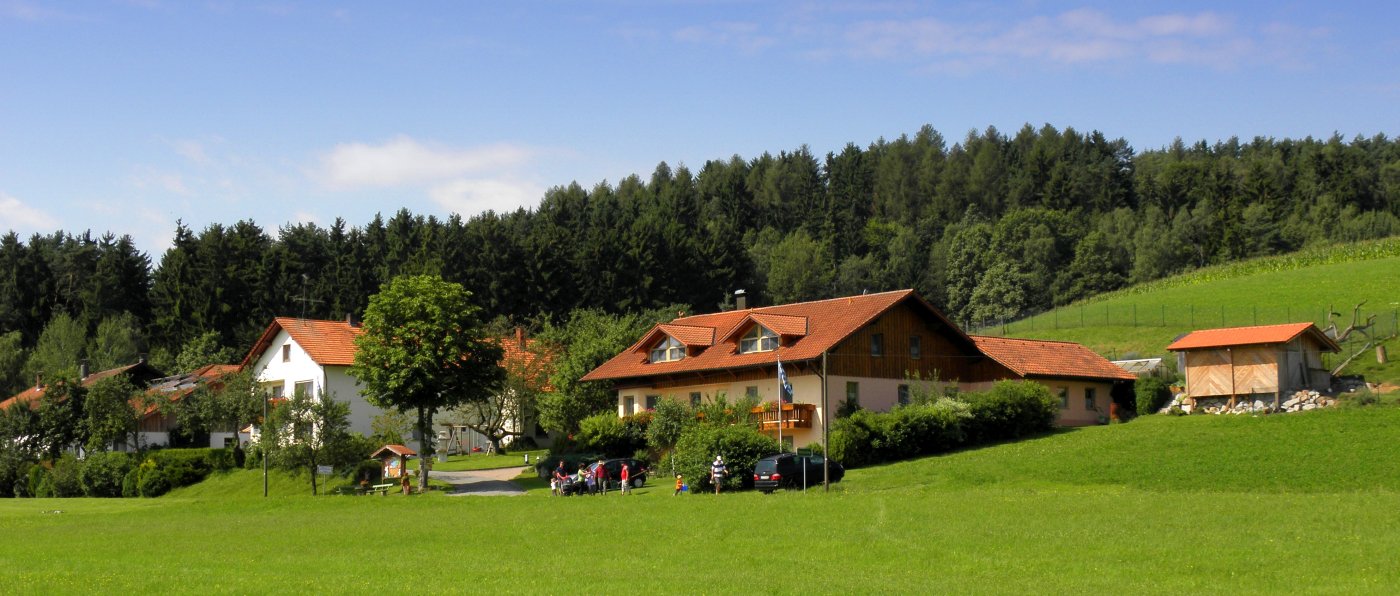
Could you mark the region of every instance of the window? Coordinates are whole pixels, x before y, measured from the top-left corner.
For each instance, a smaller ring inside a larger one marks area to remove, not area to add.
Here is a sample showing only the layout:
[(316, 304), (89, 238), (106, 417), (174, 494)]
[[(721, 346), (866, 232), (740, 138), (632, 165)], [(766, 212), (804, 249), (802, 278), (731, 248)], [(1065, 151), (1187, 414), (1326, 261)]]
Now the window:
[(855, 381), (848, 381), (846, 384), (846, 401), (849, 407), (851, 407), (859, 405), (859, 383)]
[(282, 362), (290, 362), (290, 351), (291, 347), (290, 344), (284, 344), (282, 347)]
[(279, 383), (280, 384), (269, 385), (267, 388), (267, 394), (268, 398), (278, 398), (283, 396), (283, 385)]
[(685, 357), (685, 348), (683, 344), (674, 338), (667, 337), (666, 340), (660, 343), (650, 351), (650, 359), (652, 363), (661, 362), (679, 361)]
[(751, 398), (759, 398), (758, 386), (747, 386), (745, 392), (746, 397)]
[(295, 383), (293, 396), (294, 395), (314, 396), (314, 390), (313, 381), (304, 381)]
[(914, 335), (909, 337), (909, 354), (911, 359), (917, 359), (921, 358), (921, 337), (917, 335)]
[(635, 396), (625, 396), (624, 399), (624, 404), (623, 415), (629, 415), (635, 413)]
[(883, 356), (883, 333), (876, 333), (871, 335), (871, 341), (870, 350), (871, 356), (877, 356), (875, 357)]
[(699, 392), (692, 392), (689, 394), (690, 404), (692, 408), (696, 408), (700, 407), (702, 399), (702, 394)]
[(1067, 388), (1063, 387), (1058, 387), (1057, 391), (1060, 402), (1061, 409), (1069, 409), (1069, 393)]
[(743, 336), (740, 341), (739, 348), (739, 353), (748, 353), (770, 351), (777, 349), (779, 345), (779, 339), (777, 334), (760, 325), (755, 325), (752, 329)]
[(1084, 397), (1085, 399), (1085, 406), (1086, 410), (1093, 411), (1097, 411), (1096, 400), (1096, 389), (1091, 387), (1085, 389)]
[(659, 401), (659, 395), (647, 395), (645, 398), (646, 409), (651, 410), (655, 410)]
[(910, 401), (909, 386), (905, 384), (898, 385), (898, 403), (901, 405), (908, 405)]

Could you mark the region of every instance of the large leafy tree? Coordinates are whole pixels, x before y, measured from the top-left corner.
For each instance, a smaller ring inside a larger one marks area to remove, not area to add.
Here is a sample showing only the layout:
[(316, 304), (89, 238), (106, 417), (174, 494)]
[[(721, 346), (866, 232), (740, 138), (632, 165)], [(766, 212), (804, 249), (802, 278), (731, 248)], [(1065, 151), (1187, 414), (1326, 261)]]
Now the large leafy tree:
[(363, 393), (371, 403), (381, 407), (416, 413), (416, 425), (421, 441), (419, 489), (427, 487), (426, 461), (432, 456), (432, 423), (434, 415), (440, 410), (489, 399), (498, 389), (504, 376), (499, 364), (502, 353), (500, 346), (488, 338), (471, 294), (459, 284), (448, 282), (434, 275), (396, 277), (371, 298), (363, 320), (363, 333), (356, 341), (357, 348), (355, 362), (350, 371), (364, 386)]
[(263, 446), (279, 467), (295, 471), (300, 470), (308, 473), (313, 495), (318, 493), (317, 474), (320, 465), (343, 466), (351, 464), (365, 455), (353, 452), (354, 443), (348, 429), (349, 404), (324, 394), (317, 396), (298, 391), (290, 398), (278, 404), (270, 414)]
[(117, 375), (100, 379), (89, 388), (84, 402), (83, 422), (86, 433), (86, 446), (88, 451), (105, 450), (121, 440), (138, 450), (145, 448), (140, 443), (140, 424), (148, 409), (156, 404), (156, 397), (148, 395), (132, 383), (126, 375)]

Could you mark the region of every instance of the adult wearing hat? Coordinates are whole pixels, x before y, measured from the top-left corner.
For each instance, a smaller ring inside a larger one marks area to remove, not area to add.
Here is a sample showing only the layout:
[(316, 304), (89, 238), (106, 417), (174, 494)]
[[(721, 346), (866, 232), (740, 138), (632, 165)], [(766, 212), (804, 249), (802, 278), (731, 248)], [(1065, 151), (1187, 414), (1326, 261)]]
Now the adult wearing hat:
[(727, 470), (724, 462), (722, 456), (717, 456), (712, 464), (710, 472), (711, 479), (715, 489), (715, 494), (720, 494), (724, 478), (727, 474)]

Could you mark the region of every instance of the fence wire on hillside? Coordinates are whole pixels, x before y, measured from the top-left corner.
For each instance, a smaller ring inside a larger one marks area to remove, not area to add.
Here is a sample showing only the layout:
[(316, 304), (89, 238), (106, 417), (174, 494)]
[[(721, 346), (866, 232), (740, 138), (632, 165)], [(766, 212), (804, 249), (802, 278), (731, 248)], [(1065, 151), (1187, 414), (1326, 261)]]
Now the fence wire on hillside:
[[(1135, 304), (1114, 306), (1106, 303), (1064, 307), (1013, 320), (974, 321), (967, 325), (975, 334), (997, 336), (1035, 335), (1039, 332), (1092, 327), (1171, 328), (1176, 336), (1200, 329), (1306, 322), (1313, 322), (1322, 330), (1334, 323), (1339, 333), (1353, 323), (1353, 307), (1340, 305), (1304, 307), (1202, 305), (1188, 304), (1141, 307)], [(1370, 316), (1375, 316), (1374, 324), (1365, 331), (1374, 339), (1396, 336), (1400, 329), (1400, 308), (1368, 309), (1363, 307), (1357, 325), (1364, 325)], [(1365, 335), (1354, 333), (1343, 345), (1341, 358), (1359, 349), (1368, 341)]]

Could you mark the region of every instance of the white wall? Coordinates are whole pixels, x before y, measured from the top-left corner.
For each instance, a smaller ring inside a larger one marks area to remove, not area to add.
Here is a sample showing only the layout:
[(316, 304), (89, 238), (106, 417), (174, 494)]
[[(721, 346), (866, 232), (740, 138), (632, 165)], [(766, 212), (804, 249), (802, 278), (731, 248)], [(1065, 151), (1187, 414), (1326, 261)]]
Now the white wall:
[[(297, 383), (310, 382), (312, 395), (320, 395), (321, 390), (339, 402), (348, 402), (350, 407), (349, 425), (351, 431), (365, 435), (371, 434), (371, 420), (384, 411), (368, 403), (360, 393), (357, 381), (348, 374), (348, 366), (331, 366), (323, 367), (315, 362), (283, 329), (273, 339), (266, 350), (259, 357), (253, 366), (258, 383), (265, 389), (281, 383), (281, 396), (292, 396)], [(284, 345), (291, 345), (288, 361), (283, 363), (282, 353)]]

